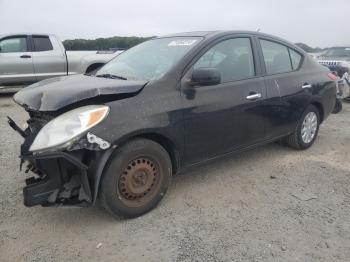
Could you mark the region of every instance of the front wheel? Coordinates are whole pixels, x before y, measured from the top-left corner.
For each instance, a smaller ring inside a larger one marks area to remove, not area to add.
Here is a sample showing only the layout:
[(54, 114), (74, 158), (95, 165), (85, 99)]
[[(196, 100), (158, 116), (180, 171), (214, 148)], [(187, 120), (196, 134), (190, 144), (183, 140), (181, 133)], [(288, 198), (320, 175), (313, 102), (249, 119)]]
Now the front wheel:
[(100, 197), (102, 204), (109, 212), (116, 216), (129, 217), (137, 217), (153, 209), (160, 201), (166, 192), (171, 180), (172, 171), (171, 160), (166, 150), (159, 144), (150, 140), (144, 139), (135, 139), (116, 150), (105, 171), (101, 182)]
[(291, 147), (301, 150), (309, 148), (314, 142), (318, 134), (320, 121), (319, 110), (313, 105), (309, 105), (304, 112), (301, 117), (296, 128), (293, 133), (289, 135), (286, 139), (286, 143)]

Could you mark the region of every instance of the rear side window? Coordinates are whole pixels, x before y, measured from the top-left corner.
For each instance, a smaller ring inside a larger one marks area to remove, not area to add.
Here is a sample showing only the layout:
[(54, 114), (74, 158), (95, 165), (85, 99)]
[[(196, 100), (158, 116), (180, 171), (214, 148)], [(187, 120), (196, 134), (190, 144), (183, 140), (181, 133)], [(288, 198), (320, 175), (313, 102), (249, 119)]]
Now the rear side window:
[(246, 79), (255, 76), (255, 72), (254, 61), (252, 51), (251, 43), (249, 38), (237, 38), (233, 39), (225, 40), (217, 44), (210, 49), (195, 63), (194, 68), (204, 68), (208, 67), (215, 68), (220, 72), (222, 82), (228, 82), (238, 80)]
[(293, 70), (294, 70), (298, 69), (301, 61), (302, 56), (298, 53), (295, 51), (291, 49), (289, 49), (291, 59), (292, 63)]
[(27, 38), (25, 37), (14, 37), (12, 38), (7, 38), (0, 41), (0, 53), (10, 53), (23, 52), (27, 52)]
[(53, 47), (49, 38), (50, 37), (42, 36), (33, 36), (34, 45), (35, 51), (48, 51), (53, 50)]
[(291, 60), (289, 55), (289, 51), (287, 47), (283, 45), (273, 42), (265, 40), (260, 40), (261, 45), (263, 53), (266, 69), (268, 74), (274, 74), (288, 72), (293, 71), (292, 66)]

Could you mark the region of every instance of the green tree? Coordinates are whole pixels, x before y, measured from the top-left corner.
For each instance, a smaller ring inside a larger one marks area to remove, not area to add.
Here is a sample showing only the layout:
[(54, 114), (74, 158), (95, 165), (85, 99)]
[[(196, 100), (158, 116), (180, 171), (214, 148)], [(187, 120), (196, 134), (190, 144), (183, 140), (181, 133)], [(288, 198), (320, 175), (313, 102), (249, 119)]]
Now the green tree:
[(320, 52), (324, 49), (318, 48), (320, 47), (313, 48), (307, 45), (308, 44), (300, 43), (296, 43), (297, 47), (298, 46), (306, 52), (311, 53), (315, 53)]
[(154, 37), (137, 37), (133, 36), (129, 37), (125, 37), (115, 36), (116, 37), (104, 38), (99, 38), (92, 40), (83, 39), (79, 39), (67, 40), (63, 41), (63, 44), (66, 50), (107, 50), (111, 48), (120, 48), (127, 49), (147, 40), (148, 40)]

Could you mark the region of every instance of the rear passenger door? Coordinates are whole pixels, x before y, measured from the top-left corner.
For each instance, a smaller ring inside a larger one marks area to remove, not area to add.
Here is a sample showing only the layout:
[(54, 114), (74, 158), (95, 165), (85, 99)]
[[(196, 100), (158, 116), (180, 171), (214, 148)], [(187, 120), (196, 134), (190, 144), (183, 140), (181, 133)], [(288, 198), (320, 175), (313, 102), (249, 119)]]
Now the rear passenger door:
[(277, 41), (273, 39), (263, 38), (257, 39), (261, 47), (261, 59), (265, 68), (265, 83), (267, 91), (266, 96), (266, 105), (265, 109), (266, 119), (266, 130), (267, 140), (288, 134), (294, 129), (297, 122), (302, 111), (305, 107), (309, 98), (308, 93), (302, 88), (310, 84), (308, 79), (309, 73), (302, 70), (303, 59), (303, 55), (288, 45)]
[(64, 52), (58, 44), (56, 39), (52, 37), (41, 35), (33, 35), (31, 38), (33, 49), (33, 61), (36, 77), (38, 81), (51, 77), (65, 75), (66, 73), (66, 57)]
[[(189, 163), (198, 162), (251, 145), (263, 140), (265, 134), (264, 125), (264, 117), (262, 113), (262, 109), (265, 92), (264, 80), (259, 75), (255, 50), (252, 49), (252, 38), (248, 36), (219, 40), (200, 52), (194, 60), (192, 65), (183, 78), (181, 86), (184, 111), (186, 159)], [(188, 81), (191, 77), (193, 70), (197, 68), (209, 68), (216, 68), (221, 75), (221, 83), (217, 85), (196, 87), (188, 85)]]
[(20, 84), (24, 84), (34, 82), (35, 78), (33, 65), (32, 54), (29, 47), (29, 41), (27, 35), (18, 35), (4, 38), (0, 40), (0, 85)]

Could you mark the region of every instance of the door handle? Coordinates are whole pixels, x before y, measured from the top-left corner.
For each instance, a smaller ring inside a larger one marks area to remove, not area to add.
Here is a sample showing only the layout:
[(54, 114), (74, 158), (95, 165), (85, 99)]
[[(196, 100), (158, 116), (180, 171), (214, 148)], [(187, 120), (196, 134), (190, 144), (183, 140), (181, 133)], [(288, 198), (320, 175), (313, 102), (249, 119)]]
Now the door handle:
[(304, 83), (301, 88), (304, 89), (308, 89), (312, 88), (312, 85), (307, 83)]
[(251, 94), (246, 97), (247, 100), (255, 100), (262, 97), (263, 96), (259, 93), (253, 93), (255, 94)]
[(20, 56), (20, 58), (31, 58), (31, 56), (29, 55), (24, 55)]

